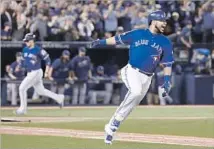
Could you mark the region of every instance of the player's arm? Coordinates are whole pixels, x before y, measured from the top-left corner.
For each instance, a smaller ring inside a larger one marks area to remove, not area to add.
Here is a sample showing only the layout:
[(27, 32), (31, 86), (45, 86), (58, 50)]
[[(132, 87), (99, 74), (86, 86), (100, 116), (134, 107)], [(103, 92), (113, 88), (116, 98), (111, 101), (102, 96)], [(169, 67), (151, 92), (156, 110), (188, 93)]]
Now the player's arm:
[(59, 65), (59, 61), (57, 60), (55, 60), (49, 68), (48, 73), (48, 79), (50, 80), (54, 80), (52, 76), (53, 72), (53, 70), (57, 68)]
[(164, 75), (164, 84), (161, 86), (164, 88), (166, 93), (168, 93), (170, 89), (171, 85), (171, 81), (172, 69), (172, 65), (174, 62), (173, 51), (173, 47), (171, 42), (167, 39), (165, 42), (165, 44), (163, 46), (163, 55), (162, 53), (161, 63), (164, 68), (163, 67)]
[(133, 31), (126, 32), (122, 34), (116, 35), (116, 36), (105, 39), (99, 40), (99, 39), (92, 42), (90, 46), (91, 47), (95, 47), (101, 45), (99, 46), (112, 45), (123, 44), (130, 45), (133, 40), (133, 39), (136, 34), (135, 34), (137, 30), (131, 30)]
[(50, 67), (51, 63), (51, 60), (48, 53), (46, 53), (48, 52), (43, 49), (40, 50), (40, 55), (43, 60), (44, 60), (46, 65), (44, 77), (47, 78), (49, 74)]
[(8, 72), (7, 70), (8, 75), (11, 79), (16, 80), (17, 79), (13, 74), (14, 71), (13, 64), (11, 65), (9, 65)]

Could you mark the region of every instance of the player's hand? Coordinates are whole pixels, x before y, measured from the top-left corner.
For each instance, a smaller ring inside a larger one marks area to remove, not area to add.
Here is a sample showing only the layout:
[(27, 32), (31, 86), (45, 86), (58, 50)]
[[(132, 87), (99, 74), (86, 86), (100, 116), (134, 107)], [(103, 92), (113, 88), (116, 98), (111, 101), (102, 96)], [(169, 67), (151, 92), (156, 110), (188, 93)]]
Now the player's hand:
[(167, 96), (169, 92), (171, 87), (171, 83), (169, 81), (165, 81), (167, 82), (163, 82), (165, 83), (160, 87), (164, 88), (164, 93), (162, 95), (163, 97)]
[(44, 73), (44, 78), (48, 78), (49, 76), (47, 72)]
[(78, 80), (78, 78), (76, 77), (71, 78), (74, 80)]
[(89, 46), (89, 48), (93, 48), (100, 44), (100, 40), (98, 39), (93, 41), (92, 41)]
[(52, 81), (55, 80), (51, 77), (46, 77), (50, 80)]

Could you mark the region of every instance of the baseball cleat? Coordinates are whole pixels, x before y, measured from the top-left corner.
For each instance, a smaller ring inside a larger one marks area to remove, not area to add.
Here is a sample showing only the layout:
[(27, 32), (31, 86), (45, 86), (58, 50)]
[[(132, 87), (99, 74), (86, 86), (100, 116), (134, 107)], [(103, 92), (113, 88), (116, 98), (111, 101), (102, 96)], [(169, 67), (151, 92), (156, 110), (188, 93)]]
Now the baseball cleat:
[(104, 142), (107, 144), (111, 145), (113, 140), (113, 135), (114, 133), (112, 129), (110, 129), (108, 124), (106, 125), (105, 126), (105, 132), (106, 134)]
[(19, 109), (21, 108), (17, 109), (16, 111), (13, 112), (17, 115), (25, 115), (27, 112), (27, 110), (23, 109)]

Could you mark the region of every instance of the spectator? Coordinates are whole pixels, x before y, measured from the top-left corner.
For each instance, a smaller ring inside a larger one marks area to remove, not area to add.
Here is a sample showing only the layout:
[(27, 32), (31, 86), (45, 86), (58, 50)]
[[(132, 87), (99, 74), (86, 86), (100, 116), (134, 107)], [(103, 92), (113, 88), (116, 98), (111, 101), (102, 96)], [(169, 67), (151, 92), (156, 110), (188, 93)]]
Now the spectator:
[(48, 17), (41, 13), (38, 13), (36, 18), (35, 18), (34, 22), (31, 26), (30, 25), (29, 23), (32, 21), (28, 19), (27, 22), (27, 26), (29, 26), (30, 26), (30, 31), (30, 32), (34, 33), (38, 32), (39, 35), (36, 37), (40, 37), (37, 39), (40, 41), (45, 41), (45, 40), (47, 36), (47, 25)]
[(145, 11), (146, 10), (141, 9), (137, 12), (137, 16), (132, 18), (131, 25), (132, 23), (132, 28), (136, 28), (134, 29), (140, 28), (144, 29), (148, 27), (148, 22), (147, 15)]
[(174, 13), (173, 11), (172, 16), (168, 24), (169, 25), (171, 29), (171, 33), (175, 33), (177, 31), (175, 30), (179, 30), (177, 29), (181, 27), (179, 21), (179, 16), (180, 18), (179, 13), (175, 12)]
[(58, 35), (59, 35), (60, 31), (61, 31), (60, 26), (58, 21), (59, 17), (57, 13), (53, 11), (49, 12), (51, 13), (51, 19), (48, 23), (49, 31), (50, 33), (48, 41), (49, 40), (59, 41), (60, 39)]
[(10, 13), (8, 12), (9, 4), (9, 3), (5, 1), (0, 3), (1, 4), (0, 8), (1, 20), (1, 27), (2, 31), (4, 28), (4, 24), (7, 22), (9, 22), (11, 27), (12, 23), (12, 18)]
[(194, 65), (196, 75), (197, 74), (211, 74), (211, 54), (209, 49), (201, 48), (199, 48), (195, 50), (191, 61)]
[(9, 22), (5, 22), (4, 24), (4, 28), (1, 32), (1, 40), (8, 41), (10, 41), (12, 37), (11, 36), (12, 32), (11, 31), (11, 24)]
[(108, 9), (104, 9), (103, 12), (104, 23), (105, 27), (105, 31), (107, 32), (111, 32), (111, 34), (115, 34), (116, 30), (118, 26), (117, 17), (116, 11), (114, 11), (114, 5), (112, 4), (111, 3), (108, 7)]
[(114, 35), (118, 35), (124, 33), (124, 28), (121, 26), (120, 25), (117, 29), (116, 34)]
[(64, 38), (65, 41), (74, 41), (79, 40), (80, 36), (79, 38), (79, 33), (76, 28), (73, 21), (74, 21), (74, 18), (72, 17), (67, 17), (65, 24), (66, 25), (62, 28), (65, 33)]
[(78, 55), (73, 58), (70, 63), (71, 70), (70, 75), (73, 81), (74, 79), (75, 83), (73, 86), (72, 104), (74, 105), (78, 104), (78, 100), (79, 102), (79, 104), (85, 104), (86, 90), (86, 83), (88, 79), (92, 77), (91, 70), (91, 61), (89, 57), (87, 56), (86, 55), (86, 49), (83, 47), (81, 47), (80, 46)]
[(71, 78), (67, 78), (69, 77), (69, 70), (70, 52), (68, 50), (64, 50), (62, 53), (61, 57), (55, 60), (51, 66), (49, 70), (49, 77), (48, 75), (49, 80), (53, 80), (56, 81), (57, 85), (54, 84), (51, 88), (51, 91), (56, 92), (57, 92), (57, 89), (59, 94), (64, 94), (65, 86), (65, 81)]
[(100, 12), (98, 8), (97, 9), (97, 5), (92, 3), (92, 4), (89, 5), (89, 18), (92, 22), (94, 24), (95, 30), (94, 29), (95, 33), (95, 37), (94, 37), (95, 39), (100, 38), (102, 38), (104, 35), (104, 28), (103, 17)]
[(118, 19), (118, 23), (120, 27), (121, 26), (123, 27), (125, 32), (128, 31), (130, 31), (132, 27), (131, 24), (131, 19), (133, 15), (132, 12), (134, 11), (135, 7), (135, 5), (131, 4), (133, 3), (129, 1), (125, 1), (121, 0), (123, 1), (117, 3), (119, 4), (116, 7), (117, 15)]
[(91, 38), (92, 34), (93, 29), (94, 31), (94, 26), (90, 20), (88, 20), (88, 14), (86, 13), (82, 13), (80, 17), (81, 20), (79, 21), (77, 25), (80, 35), (80, 40), (87, 41), (94, 40)]
[(191, 21), (187, 21), (186, 26), (182, 29), (179, 40), (180, 40), (180, 43), (184, 45), (186, 50), (188, 50), (188, 61), (190, 62), (192, 55), (193, 50), (192, 47), (193, 42), (192, 39), (191, 31), (192, 27), (192, 23)]
[(214, 27), (214, 2), (213, 2), (210, 0), (206, 2), (202, 7), (202, 17), (203, 15), (202, 19), (203, 17), (202, 21), (203, 20), (202, 24), (203, 34), (202, 42), (212, 42), (214, 39), (212, 39), (214, 35), (213, 33)]
[(89, 96), (89, 104), (97, 104), (97, 102), (100, 102), (100, 98), (104, 98), (102, 102), (104, 104), (110, 104), (110, 102), (112, 94), (113, 89), (113, 85), (112, 83), (105, 80), (106, 79), (108, 79), (107, 75), (105, 75), (104, 71), (104, 67), (102, 66), (98, 66), (96, 72), (96, 73), (93, 77), (93, 79), (97, 80), (100, 82), (97, 84), (92, 84), (89, 89), (90, 89), (89, 94), (88, 92)]
[(175, 33), (170, 34), (168, 37), (171, 41), (175, 43), (179, 43), (179, 39), (181, 32), (181, 28), (179, 27), (177, 27), (175, 31)]
[(202, 9), (200, 8), (198, 8), (196, 12), (196, 14), (194, 18), (195, 26), (193, 28), (193, 33), (194, 41), (197, 42), (201, 42), (202, 40), (202, 19), (203, 21), (202, 16)]
[(16, 17), (17, 29), (13, 34), (13, 41), (21, 41), (23, 39), (25, 31), (25, 26), (27, 21), (26, 16), (24, 13), (24, 11), (23, 7), (19, 4), (16, 9)]

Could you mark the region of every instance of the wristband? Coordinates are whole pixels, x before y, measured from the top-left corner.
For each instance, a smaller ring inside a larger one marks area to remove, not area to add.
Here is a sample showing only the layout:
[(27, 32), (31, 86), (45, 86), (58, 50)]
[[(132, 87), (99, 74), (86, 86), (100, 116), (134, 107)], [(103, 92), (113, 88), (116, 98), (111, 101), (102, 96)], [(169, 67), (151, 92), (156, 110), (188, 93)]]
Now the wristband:
[(164, 82), (170, 82), (171, 78), (171, 76), (169, 75), (165, 75), (164, 78)]
[(101, 39), (103, 40), (99, 40), (99, 45), (106, 45), (107, 44), (106, 39)]

